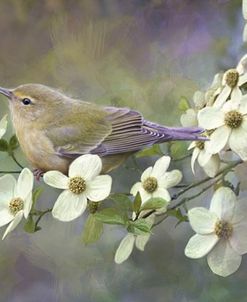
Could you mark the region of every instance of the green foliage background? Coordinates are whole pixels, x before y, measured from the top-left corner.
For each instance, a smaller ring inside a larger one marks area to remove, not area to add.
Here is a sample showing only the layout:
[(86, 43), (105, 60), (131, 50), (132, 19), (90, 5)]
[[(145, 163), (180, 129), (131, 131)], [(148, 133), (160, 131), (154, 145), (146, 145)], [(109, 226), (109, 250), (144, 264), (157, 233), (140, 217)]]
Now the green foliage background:
[[(208, 86), (215, 73), (235, 65), (246, 49), (241, 43), (243, 25), (240, 0), (197, 1), (169, 0), (122, 0), (44, 0), (40, 1), (26, 0), (0, 0), (0, 84), (4, 87), (14, 87), (22, 83), (35, 82), (46, 84), (61, 89), (70, 95), (101, 104), (132, 107), (142, 112), (146, 118), (168, 125), (180, 125), (178, 103), (183, 95), (191, 100), (194, 90)], [(113, 263), (114, 252), (124, 232), (110, 226), (106, 228), (100, 241), (96, 244), (86, 246), (82, 244), (81, 232), (84, 224), (83, 219), (68, 223), (61, 223), (48, 216), (42, 220), (42, 231), (32, 234), (24, 233), (21, 228), (0, 244), (0, 301), (123, 301), (203, 301), (246, 301), (246, 259), (236, 274), (226, 279), (215, 276), (210, 272), (205, 260), (193, 261), (183, 256), (183, 249), (192, 232), (186, 222), (175, 228), (176, 219), (170, 218), (156, 229), (144, 253), (135, 251), (129, 260), (120, 266)], [(130, 159), (126, 165), (113, 173), (114, 191), (126, 192), (141, 174)], [(44, 209), (52, 203), (58, 193), (47, 188), (38, 206)], [(15, 163), (8, 159), (6, 154), (0, 153), (1, 170), (17, 169)], [(152, 162), (151, 158), (138, 159), (138, 164), (142, 169)], [(184, 166), (185, 181), (189, 181), (192, 177), (187, 162)], [(7, 102), (1, 96), (1, 115), (8, 111)], [(24, 165), (25, 160), (20, 151), (17, 156)], [(203, 196), (199, 203), (206, 205), (208, 200)], [(13, 133), (9, 128), (8, 135)], [(177, 168), (183, 168), (180, 163)]]

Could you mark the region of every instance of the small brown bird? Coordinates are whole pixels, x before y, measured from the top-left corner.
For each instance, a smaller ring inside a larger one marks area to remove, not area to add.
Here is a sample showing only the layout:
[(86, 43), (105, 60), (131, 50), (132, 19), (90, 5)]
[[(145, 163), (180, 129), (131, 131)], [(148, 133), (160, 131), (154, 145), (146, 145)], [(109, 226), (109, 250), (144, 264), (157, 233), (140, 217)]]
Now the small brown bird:
[(145, 120), (140, 113), (127, 108), (103, 107), (66, 96), (58, 91), (43, 85), (37, 84), (25, 84), (13, 89), (0, 88), (0, 93), (8, 98), (13, 124), (21, 147), (28, 160), (36, 170), (38, 176), (45, 171), (54, 170), (58, 170), (63, 173), (67, 173), (70, 162), (80, 155), (89, 153), (93, 154), (97, 154), (102, 158), (103, 164), (103, 172), (110, 171), (118, 166), (131, 154), (154, 144), (172, 140), (206, 140), (198, 135), (203, 131), (199, 128), (173, 128), (167, 127)]

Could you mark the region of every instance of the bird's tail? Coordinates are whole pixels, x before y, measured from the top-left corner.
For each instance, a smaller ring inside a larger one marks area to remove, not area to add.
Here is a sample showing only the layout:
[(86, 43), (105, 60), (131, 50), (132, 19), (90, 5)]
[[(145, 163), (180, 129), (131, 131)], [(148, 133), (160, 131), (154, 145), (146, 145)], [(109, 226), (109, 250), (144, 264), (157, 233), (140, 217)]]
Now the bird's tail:
[(208, 139), (203, 135), (202, 134), (205, 130), (199, 127), (168, 127), (147, 121), (145, 121), (144, 125), (150, 129), (152, 129), (156, 131), (158, 131), (160, 138), (159, 143), (161, 143), (169, 140), (186, 140), (191, 141), (200, 140), (204, 141)]

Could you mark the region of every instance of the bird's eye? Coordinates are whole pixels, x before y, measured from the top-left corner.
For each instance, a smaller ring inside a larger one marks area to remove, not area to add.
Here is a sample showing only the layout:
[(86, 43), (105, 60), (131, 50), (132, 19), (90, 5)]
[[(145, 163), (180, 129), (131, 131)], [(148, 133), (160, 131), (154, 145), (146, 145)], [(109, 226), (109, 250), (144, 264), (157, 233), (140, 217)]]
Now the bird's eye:
[(28, 105), (31, 104), (31, 100), (28, 98), (24, 98), (22, 101), (22, 102), (24, 105)]

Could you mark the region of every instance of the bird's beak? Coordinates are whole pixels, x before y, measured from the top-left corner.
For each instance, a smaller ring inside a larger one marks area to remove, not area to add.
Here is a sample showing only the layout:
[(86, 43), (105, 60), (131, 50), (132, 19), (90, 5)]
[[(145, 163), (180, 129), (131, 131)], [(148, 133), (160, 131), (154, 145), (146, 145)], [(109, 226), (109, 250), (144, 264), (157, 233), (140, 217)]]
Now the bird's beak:
[(12, 98), (13, 94), (11, 90), (4, 88), (0, 87), (0, 94), (4, 95), (5, 96), (10, 99)]

